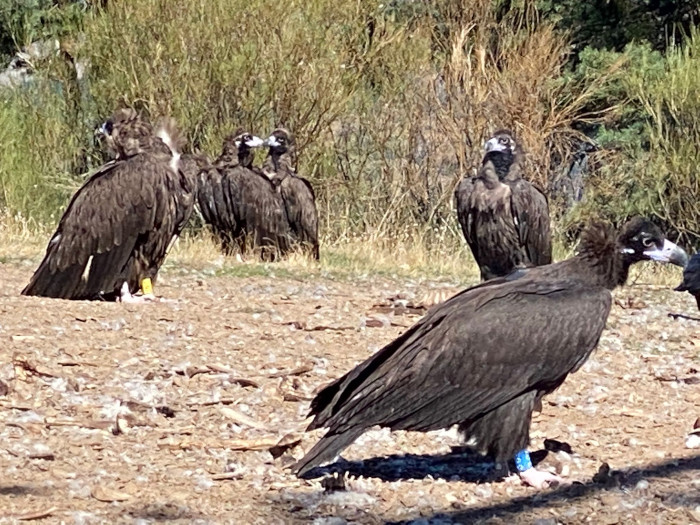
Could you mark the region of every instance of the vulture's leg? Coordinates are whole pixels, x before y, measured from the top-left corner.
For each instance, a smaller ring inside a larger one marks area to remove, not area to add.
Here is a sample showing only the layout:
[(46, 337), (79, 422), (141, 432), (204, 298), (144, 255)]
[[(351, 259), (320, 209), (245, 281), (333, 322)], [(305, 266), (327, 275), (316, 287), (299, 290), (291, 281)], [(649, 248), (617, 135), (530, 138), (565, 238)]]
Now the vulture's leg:
[[(156, 297), (153, 291), (153, 287), (152, 282), (150, 278), (144, 278), (141, 282), (141, 289), (142, 293), (141, 298), (145, 301), (155, 301)], [(173, 241), (178, 237), (174, 237)], [(171, 246), (173, 244), (171, 241)]]
[(515, 463), (520, 478), (525, 484), (541, 490), (553, 486), (568, 484), (566, 480), (561, 477), (546, 471), (541, 471), (534, 468), (530, 459), (529, 452), (524, 449), (515, 456)]
[(119, 301), (123, 303), (128, 303), (137, 304), (156, 301), (156, 299), (151, 290), (150, 294), (138, 295), (134, 295), (130, 293), (128, 283), (125, 281), (122, 286), (120, 293)]

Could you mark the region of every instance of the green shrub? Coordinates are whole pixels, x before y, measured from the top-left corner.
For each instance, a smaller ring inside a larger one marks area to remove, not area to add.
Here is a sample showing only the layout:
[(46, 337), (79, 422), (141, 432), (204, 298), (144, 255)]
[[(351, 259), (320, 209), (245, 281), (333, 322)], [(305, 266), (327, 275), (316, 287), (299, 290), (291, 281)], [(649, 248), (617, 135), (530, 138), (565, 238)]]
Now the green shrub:
[(69, 119), (64, 97), (48, 87), (35, 87), (0, 99), (0, 202), (11, 214), (41, 223), (55, 220), (80, 182), (80, 178), (74, 175), (76, 168), (81, 162), (80, 131), (75, 128), (73, 120)]
[(587, 201), (568, 218), (574, 222), (592, 216), (603, 217), (618, 223), (637, 213), (655, 218), (671, 235), (690, 245), (700, 247), (700, 180), (697, 167), (700, 161), (700, 39), (694, 30), (682, 47), (672, 46), (663, 57), (646, 46), (628, 46), (623, 55), (625, 65), (608, 94), (614, 98), (619, 113), (599, 132), (600, 142), (611, 149), (605, 154), (605, 162), (599, 171), (590, 181)]
[[(325, 240), (370, 237), (457, 246), (463, 244), (453, 209), (452, 192), (459, 178), (477, 169), (484, 137), (499, 127), (513, 128), (526, 148), (529, 177), (545, 188), (570, 158), (583, 129), (608, 149), (597, 155), (596, 169), (587, 181), (586, 200), (566, 217), (565, 225), (596, 214), (618, 221), (633, 213), (653, 214), (689, 239), (697, 232), (697, 210), (684, 197), (698, 191), (691, 167), (699, 160), (693, 144), (697, 143), (697, 37), (683, 48), (672, 47), (665, 56), (647, 44), (629, 44), (622, 53), (592, 48), (577, 53), (577, 67), (570, 72), (570, 37), (542, 19), (530, 1), (512, 9), (509, 2), (446, 0), (376, 4), (351, 0), (265, 2), (258, 0), (218, 0), (200, 1), (133, 0), (107, 3), (105, 8), (84, 12), (74, 25), (82, 30), (62, 39), (61, 53), (38, 66), (32, 89), (4, 96), (0, 116), (0, 171), (3, 205), (12, 213), (50, 222), (58, 216), (70, 193), (100, 158), (92, 143), (93, 126), (121, 105), (135, 106), (154, 117), (167, 114), (176, 118), (192, 147), (217, 157), (223, 137), (241, 125), (262, 136), (278, 125), (289, 127), (297, 137), (299, 173), (314, 182)], [(87, 65), (87, 79), (79, 81), (71, 68), (73, 59)]]

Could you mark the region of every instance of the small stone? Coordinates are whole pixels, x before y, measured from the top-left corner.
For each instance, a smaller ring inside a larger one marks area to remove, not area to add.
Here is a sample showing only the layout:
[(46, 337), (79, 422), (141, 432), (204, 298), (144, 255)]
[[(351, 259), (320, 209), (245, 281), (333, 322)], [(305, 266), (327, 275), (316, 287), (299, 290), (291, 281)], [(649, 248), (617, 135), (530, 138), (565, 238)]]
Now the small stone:
[(645, 480), (640, 480), (635, 486), (635, 490), (645, 490), (649, 488), (649, 482)]

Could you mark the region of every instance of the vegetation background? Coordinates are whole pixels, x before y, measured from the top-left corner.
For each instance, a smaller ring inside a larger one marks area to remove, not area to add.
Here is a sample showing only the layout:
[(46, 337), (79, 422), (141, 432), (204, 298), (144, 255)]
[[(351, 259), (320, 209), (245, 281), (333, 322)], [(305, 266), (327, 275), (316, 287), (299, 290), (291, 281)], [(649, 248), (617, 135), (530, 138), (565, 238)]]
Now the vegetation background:
[(424, 253), (453, 253), (464, 245), (455, 217), (452, 192), (459, 179), (477, 169), (483, 138), (499, 127), (513, 128), (526, 148), (530, 177), (549, 192), (558, 238), (566, 245), (590, 216), (604, 217), (618, 224), (637, 212), (654, 218), (688, 247), (700, 248), (700, 36), (692, 24), (700, 15), (697, 0), (391, 0), (387, 1), (337, 0), (269, 2), (258, 0), (100, 0), (5, 0), (0, 7), (0, 55), (6, 64), (17, 51), (37, 41), (58, 41), (55, 51), (30, 63), (32, 73), (19, 88), (0, 87), (0, 206), (5, 222), (40, 231), (54, 227), (70, 195), (103, 159), (93, 143), (93, 128), (119, 106), (132, 105), (154, 116), (174, 115), (189, 139), (189, 147), (216, 157), (223, 137), (241, 124), (261, 135), (282, 123), (297, 135), (299, 172), (311, 180), (317, 190), (324, 244), (336, 246), (359, 241), (422, 248)]

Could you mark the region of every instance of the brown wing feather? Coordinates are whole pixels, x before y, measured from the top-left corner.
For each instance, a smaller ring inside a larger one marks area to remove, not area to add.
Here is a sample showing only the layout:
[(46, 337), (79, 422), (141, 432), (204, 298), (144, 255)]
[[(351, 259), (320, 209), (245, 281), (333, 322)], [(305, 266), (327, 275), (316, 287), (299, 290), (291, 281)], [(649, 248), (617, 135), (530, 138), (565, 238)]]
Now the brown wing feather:
[(139, 269), (150, 268), (154, 277), (161, 263), (172, 237), (177, 231), (178, 213), (181, 222), (190, 217), (185, 210), (178, 209), (176, 199), (171, 193), (180, 183), (177, 176), (156, 158), (145, 153), (122, 161), (110, 162), (89, 178), (73, 197), (62, 217), (55, 233), (50, 240), (45, 257), (22, 294), (70, 298), (93, 298), (103, 292), (107, 294), (118, 291), (123, 281), (127, 280), (133, 292), (139, 288)]
[(318, 215), (313, 190), (307, 180), (292, 174), (283, 179), (280, 185), (280, 191), (284, 204), (289, 224), (298, 242), (311, 251), (315, 258), (319, 259), (318, 222)]
[(611, 306), (611, 294), (605, 289), (587, 287), (576, 281), (542, 282), (522, 278), (515, 281), (483, 286), (463, 292), (433, 310), (403, 335), (347, 374), (321, 391), (312, 403), (312, 413), (316, 416), (309, 428), (329, 427), (329, 433), (296, 465), (300, 475), (314, 466), (335, 456), (340, 450), (326, 443), (348, 445), (342, 435), (355, 436), (373, 425), (409, 430), (432, 430), (475, 419), (530, 391), (547, 391), (559, 385), (567, 375), (582, 364), (597, 344)]
[(522, 248), (526, 257), (525, 264), (539, 266), (552, 263), (552, 251), (548, 203), (545, 194), (524, 179), (520, 179), (516, 182), (510, 184), (511, 190), (511, 207)]
[[(475, 243), (475, 237), (473, 229), (473, 217), (470, 205), (471, 197), (472, 193), (475, 189), (475, 183), (476, 179), (472, 177), (462, 179), (455, 190), (455, 203), (458, 217), (458, 221), (461, 227), (465, 239), (470, 247)], [(474, 248), (471, 249), (474, 253)]]
[(524, 251), (521, 245), (512, 212), (510, 187), (500, 182), (491, 163), (487, 162), (481, 169), (478, 177), (462, 180), (456, 191), (458, 217), (466, 240), (480, 269), (482, 279), (486, 280), (509, 274), (516, 268), (523, 265)]

